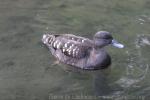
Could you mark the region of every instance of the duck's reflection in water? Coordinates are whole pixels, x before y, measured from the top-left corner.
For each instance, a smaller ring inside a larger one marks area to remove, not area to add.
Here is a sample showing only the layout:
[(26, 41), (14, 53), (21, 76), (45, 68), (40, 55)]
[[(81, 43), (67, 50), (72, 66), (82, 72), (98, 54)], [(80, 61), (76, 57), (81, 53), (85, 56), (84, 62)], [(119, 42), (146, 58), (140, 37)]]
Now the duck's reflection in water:
[[(91, 90), (94, 92), (93, 95), (100, 96), (107, 96), (114, 95), (114, 93), (117, 93), (115, 92), (119, 90), (114, 89), (114, 85), (113, 88), (111, 83), (110, 85), (110, 75), (111, 69), (110, 67), (106, 69), (99, 70), (95, 70), (89, 71), (91, 70), (85, 70), (79, 69), (72, 67), (65, 67), (65, 70), (71, 72), (73, 76), (73, 73), (80, 74), (79, 76), (81, 77), (83, 75), (88, 75), (90, 77), (89, 80), (90, 83), (83, 83), (86, 84), (90, 84), (92, 88)], [(85, 80), (89, 79), (87, 78), (87, 76)], [(118, 86), (117, 87), (118, 89)]]
[(111, 87), (109, 85), (108, 77), (110, 73), (111, 69), (112, 68), (107, 68), (109, 69), (98, 70), (92, 73), (93, 77), (93, 88), (95, 92), (95, 95), (99, 96), (103, 96), (110, 95), (113, 91)]

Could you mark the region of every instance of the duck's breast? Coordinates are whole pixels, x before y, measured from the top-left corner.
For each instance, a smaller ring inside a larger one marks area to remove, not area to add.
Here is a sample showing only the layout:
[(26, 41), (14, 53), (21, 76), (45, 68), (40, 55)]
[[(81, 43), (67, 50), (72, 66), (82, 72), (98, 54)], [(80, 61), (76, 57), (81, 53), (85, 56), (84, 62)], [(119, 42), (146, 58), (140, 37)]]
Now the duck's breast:
[(87, 67), (90, 67), (94, 69), (100, 69), (107, 68), (111, 63), (111, 58), (110, 57), (105, 50), (102, 50), (98, 52), (96, 52), (93, 50), (90, 55), (90, 56), (87, 61)]

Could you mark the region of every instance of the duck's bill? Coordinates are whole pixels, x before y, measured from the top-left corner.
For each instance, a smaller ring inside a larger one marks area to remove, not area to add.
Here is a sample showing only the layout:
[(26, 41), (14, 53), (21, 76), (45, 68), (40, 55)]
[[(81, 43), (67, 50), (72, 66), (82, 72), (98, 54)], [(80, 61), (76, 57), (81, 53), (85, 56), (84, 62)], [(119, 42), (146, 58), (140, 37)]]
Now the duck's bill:
[(116, 47), (119, 48), (124, 48), (124, 45), (120, 43), (113, 39), (111, 44)]

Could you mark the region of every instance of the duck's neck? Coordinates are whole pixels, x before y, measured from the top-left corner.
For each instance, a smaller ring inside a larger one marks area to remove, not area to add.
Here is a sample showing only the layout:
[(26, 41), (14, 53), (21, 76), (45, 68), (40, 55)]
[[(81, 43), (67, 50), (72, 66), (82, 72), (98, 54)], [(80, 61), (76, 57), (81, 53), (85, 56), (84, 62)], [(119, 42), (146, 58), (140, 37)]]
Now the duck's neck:
[(94, 66), (96, 66), (102, 63), (103, 63), (104, 60), (106, 56), (107, 55), (105, 50), (103, 49), (105, 48), (92, 48), (92, 51), (90, 53), (90, 58), (89, 56), (88, 61), (89, 65)]
[(104, 47), (100, 47), (94, 46), (93, 51), (96, 53), (98, 53), (104, 50)]

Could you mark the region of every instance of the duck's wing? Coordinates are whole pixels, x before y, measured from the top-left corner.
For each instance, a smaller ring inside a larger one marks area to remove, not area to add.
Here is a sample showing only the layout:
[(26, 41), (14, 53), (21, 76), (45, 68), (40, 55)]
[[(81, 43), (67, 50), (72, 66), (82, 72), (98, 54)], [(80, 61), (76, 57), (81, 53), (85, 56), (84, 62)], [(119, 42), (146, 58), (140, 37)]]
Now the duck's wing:
[(63, 34), (62, 37), (68, 39), (68, 40), (72, 40), (80, 43), (91, 44), (93, 42), (89, 39), (84, 37), (78, 36), (71, 34)]
[(65, 56), (75, 58), (82, 58), (88, 55), (89, 54), (89, 50), (91, 49), (93, 45), (91, 40), (87, 38), (79, 37), (74, 35), (68, 34), (56, 35), (52, 35), (48, 34), (47, 45), (48, 45), (55, 50), (57, 50), (61, 51), (61, 53)]
[(67, 40), (67, 42), (65, 42), (62, 48), (60, 48), (63, 54), (69, 57), (76, 58), (83, 58), (89, 55), (89, 50), (90, 50), (93, 48), (89, 45), (84, 44), (86, 43), (82, 43), (75, 41), (71, 40)]

